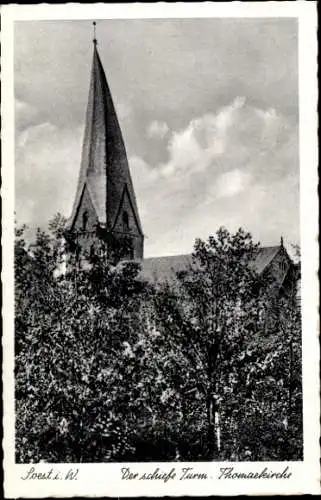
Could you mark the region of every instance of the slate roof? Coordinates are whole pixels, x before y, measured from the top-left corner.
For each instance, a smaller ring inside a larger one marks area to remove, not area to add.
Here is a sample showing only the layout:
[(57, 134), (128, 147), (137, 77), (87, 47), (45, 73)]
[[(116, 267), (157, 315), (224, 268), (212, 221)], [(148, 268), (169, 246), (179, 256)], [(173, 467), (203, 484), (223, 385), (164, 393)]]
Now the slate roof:
[(142, 277), (147, 280), (151, 282), (159, 281), (162, 282), (169, 282), (175, 279), (177, 272), (190, 269), (192, 266), (192, 254), (186, 254), (184, 255), (178, 255), (149, 258), (144, 259), (141, 264), (142, 268)]
[(77, 215), (83, 193), (86, 187), (99, 222), (108, 228), (113, 228), (121, 199), (126, 185), (140, 231), (142, 232), (136, 201), (124, 143), (115, 108), (102, 64), (98, 52), (95, 42), (94, 47), (91, 77), (82, 152), (81, 165), (76, 194), (71, 216), (67, 224), (71, 229)]
[[(193, 264), (191, 254), (184, 254), (182, 255), (175, 255), (171, 256), (147, 258), (142, 261), (142, 277), (151, 282), (159, 281), (160, 282), (172, 282), (176, 277), (176, 273), (183, 270), (187, 270), (191, 268)], [(264, 247), (260, 248), (257, 256), (253, 263), (259, 274), (261, 274), (272, 261), (277, 254), (281, 247), (279, 246), (274, 246), (272, 247)]]
[(254, 262), (254, 265), (258, 273), (261, 274), (271, 262), (275, 256), (276, 256), (279, 251), (281, 247), (279, 246), (270, 246), (268, 247), (264, 247), (260, 248)]

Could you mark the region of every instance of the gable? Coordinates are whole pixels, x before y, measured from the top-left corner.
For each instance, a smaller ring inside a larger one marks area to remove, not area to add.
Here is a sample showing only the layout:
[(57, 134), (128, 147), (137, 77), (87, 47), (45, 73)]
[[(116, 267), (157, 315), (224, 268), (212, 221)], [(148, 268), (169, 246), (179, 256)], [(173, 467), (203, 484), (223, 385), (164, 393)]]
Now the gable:
[(282, 284), (291, 266), (292, 262), (284, 248), (280, 246), (279, 250), (270, 263), (267, 270), (271, 273), (278, 283)]
[[(98, 222), (98, 218), (88, 189), (88, 187), (85, 183), (83, 190), (75, 217), (73, 222), (72, 229), (78, 231), (84, 230), (89, 231), (94, 231)], [(84, 223), (86, 227), (84, 229)]]
[(141, 236), (141, 233), (139, 221), (137, 220), (137, 216), (135, 208), (128, 189), (125, 183), (123, 190), (116, 215), (115, 224), (114, 222), (113, 231), (124, 234), (130, 234), (138, 236)]

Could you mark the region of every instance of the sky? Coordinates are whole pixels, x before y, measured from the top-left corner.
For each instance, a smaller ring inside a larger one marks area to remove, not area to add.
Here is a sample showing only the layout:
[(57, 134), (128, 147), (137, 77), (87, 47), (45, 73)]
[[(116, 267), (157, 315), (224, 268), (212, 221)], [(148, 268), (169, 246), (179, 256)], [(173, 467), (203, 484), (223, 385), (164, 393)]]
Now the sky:
[[(222, 225), (233, 232), (242, 227), (251, 232), (255, 241), (260, 241), (262, 245), (278, 245), (282, 234), (287, 244), (299, 242), (298, 78), (297, 25), (296, 19), (215, 19), (101, 20), (97, 22), (98, 48), (110, 88), (123, 134), (145, 237), (145, 257), (191, 252), (196, 237), (206, 238)], [(71, 214), (79, 170), (93, 49), (91, 21), (27, 21), (15, 23), (15, 53), (14, 64), (15, 86), (15, 208), (17, 221), (28, 225), (31, 231), (36, 227), (47, 227), (49, 221), (58, 211), (67, 217)]]

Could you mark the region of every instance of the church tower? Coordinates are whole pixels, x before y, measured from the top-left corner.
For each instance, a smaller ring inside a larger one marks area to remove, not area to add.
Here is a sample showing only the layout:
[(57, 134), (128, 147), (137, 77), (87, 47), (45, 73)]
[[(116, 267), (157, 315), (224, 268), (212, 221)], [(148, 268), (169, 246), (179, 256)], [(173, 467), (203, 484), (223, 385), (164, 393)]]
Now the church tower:
[(138, 211), (134, 189), (127, 158), (126, 150), (111, 94), (97, 48), (97, 42), (94, 37), (93, 57), (92, 68), (80, 170), (77, 189), (70, 219), (67, 224), (67, 231), (75, 237), (78, 244), (82, 249), (89, 250), (91, 246), (101, 239), (107, 243), (108, 253), (117, 248), (123, 248), (122, 257), (130, 259), (143, 259), (144, 237)]

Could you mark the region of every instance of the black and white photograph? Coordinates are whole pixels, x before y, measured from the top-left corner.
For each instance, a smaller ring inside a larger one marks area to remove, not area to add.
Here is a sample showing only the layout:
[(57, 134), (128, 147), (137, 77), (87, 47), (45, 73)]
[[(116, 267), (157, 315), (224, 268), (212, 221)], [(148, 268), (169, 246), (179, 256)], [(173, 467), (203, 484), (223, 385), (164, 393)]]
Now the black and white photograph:
[[(14, 288), (14, 462), (24, 466), (22, 480), (40, 479), (37, 466), (70, 464), (70, 479), (79, 472), (72, 464), (125, 464), (118, 474), (120, 479), (130, 479), (135, 464), (159, 463), (150, 479), (161, 479), (166, 463), (173, 463), (172, 473), (180, 480), (202, 480), (193, 464), (219, 462), (223, 480), (245, 462), (266, 465), (257, 469), (264, 478), (291, 476), (289, 464), (305, 460), (302, 307), (302, 225), (310, 223), (302, 220), (302, 158), (300, 154), (299, 17), (218, 17), (96, 18), (93, 11), (91, 18), (15, 20), (13, 26), (14, 169)], [(192, 465), (176, 470), (185, 461)], [(233, 462), (231, 470), (223, 464)]]

